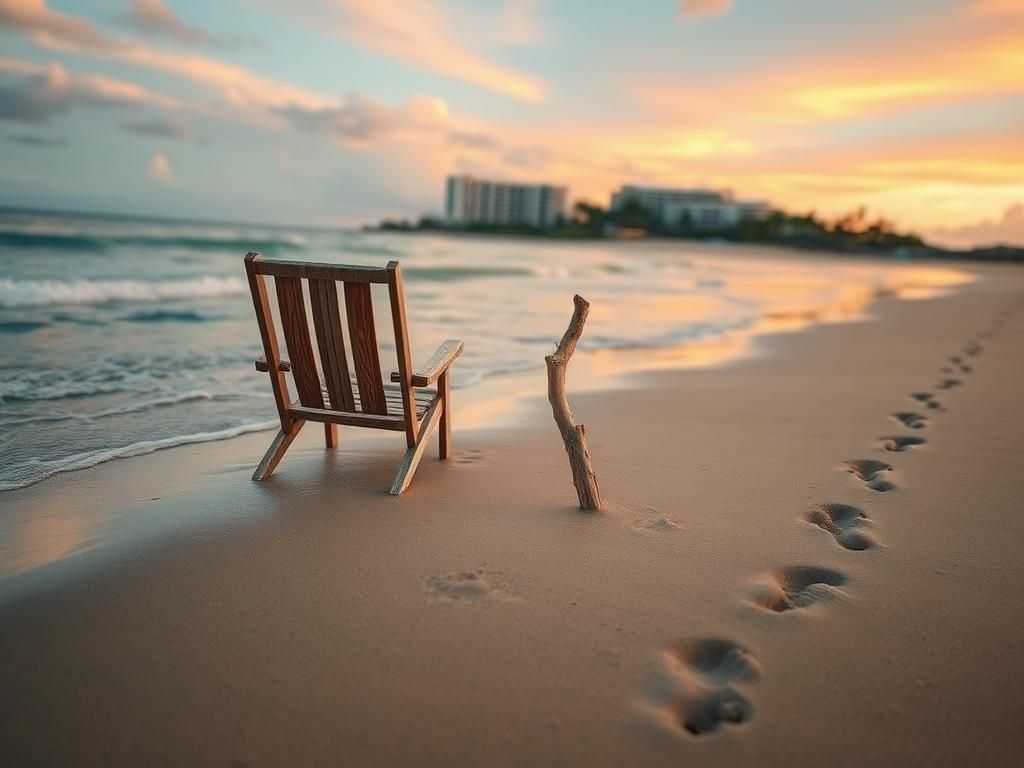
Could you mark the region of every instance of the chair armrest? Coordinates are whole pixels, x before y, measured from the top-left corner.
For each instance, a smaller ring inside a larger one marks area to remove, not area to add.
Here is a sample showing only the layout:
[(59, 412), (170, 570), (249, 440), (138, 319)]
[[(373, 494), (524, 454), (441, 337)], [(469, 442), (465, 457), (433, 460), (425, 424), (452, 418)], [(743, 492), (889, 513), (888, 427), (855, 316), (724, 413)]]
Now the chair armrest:
[[(264, 354), (255, 360), (255, 366), (256, 370), (262, 372), (270, 372), (270, 366)], [(287, 372), (291, 370), (291, 364), (288, 360), (282, 359), (279, 362), (279, 370), (283, 372)]]
[[(446, 340), (438, 348), (426, 364), (412, 373), (411, 384), (417, 387), (425, 387), (434, 383), (463, 352), (464, 344), (461, 340)], [(400, 383), (401, 377), (399, 372), (391, 372), (391, 382)]]

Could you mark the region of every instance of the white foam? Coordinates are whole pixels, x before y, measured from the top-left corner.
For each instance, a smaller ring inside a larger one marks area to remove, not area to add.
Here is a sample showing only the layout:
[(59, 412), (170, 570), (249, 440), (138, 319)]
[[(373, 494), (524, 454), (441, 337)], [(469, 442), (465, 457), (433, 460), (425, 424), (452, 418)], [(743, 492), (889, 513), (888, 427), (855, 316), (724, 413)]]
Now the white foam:
[(151, 281), (125, 280), (79, 280), (69, 281), (47, 280), (24, 280), (0, 279), (0, 308), (12, 308), (69, 304), (98, 304), (112, 301), (145, 302), (161, 301), (171, 299), (217, 297), (243, 294), (248, 290), (246, 282), (237, 277), (204, 276), (195, 279)]
[(43, 461), (33, 460), (12, 466), (10, 473), (14, 479), (0, 482), (0, 491), (7, 491), (28, 486), (60, 473), (89, 468), (114, 459), (146, 455), (158, 450), (185, 445), (223, 440), (254, 432), (272, 429), (280, 424), (277, 420), (250, 424), (245, 424), (218, 431), (175, 436), (157, 440), (143, 441), (119, 447), (73, 454), (59, 459)]
[[(128, 403), (122, 406), (91, 412), (71, 412), (53, 413), (9, 419), (0, 421), (0, 425), (6, 427), (34, 423), (72, 420), (89, 421), (111, 416), (124, 415), (172, 405), (201, 401), (211, 401), (227, 397), (216, 395), (205, 390), (193, 390), (157, 398)], [(0, 413), (0, 419), (7, 414)]]

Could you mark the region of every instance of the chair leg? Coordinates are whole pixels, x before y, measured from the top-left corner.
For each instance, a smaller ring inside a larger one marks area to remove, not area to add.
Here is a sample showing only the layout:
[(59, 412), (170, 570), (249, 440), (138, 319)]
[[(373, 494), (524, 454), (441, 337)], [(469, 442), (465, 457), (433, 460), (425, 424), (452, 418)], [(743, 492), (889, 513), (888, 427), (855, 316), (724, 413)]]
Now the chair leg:
[(294, 420), (289, 431), (279, 430), (263, 458), (258, 465), (252, 477), (253, 481), (262, 481), (271, 475), (287, 450), (301, 429), (305, 422), (300, 420)]
[(440, 419), (439, 436), (439, 458), (444, 461), (451, 456), (451, 436), (450, 389), (447, 371), (439, 377), (438, 382), (442, 411)]
[(326, 449), (334, 449), (338, 447), (338, 425), (325, 423), (324, 426), (325, 436)]
[(409, 485), (428, 444), (430, 433), (437, 424), (443, 410), (442, 402), (438, 399), (426, 414), (420, 424), (416, 444), (408, 449), (396, 475), (395, 479), (389, 493), (395, 496), (400, 495)]

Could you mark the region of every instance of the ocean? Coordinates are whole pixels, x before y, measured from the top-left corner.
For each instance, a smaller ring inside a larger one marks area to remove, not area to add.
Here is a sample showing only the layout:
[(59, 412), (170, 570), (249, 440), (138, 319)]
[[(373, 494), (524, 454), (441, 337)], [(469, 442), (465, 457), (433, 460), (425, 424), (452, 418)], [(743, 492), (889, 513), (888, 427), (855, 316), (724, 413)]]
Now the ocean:
[(275, 427), (275, 410), (265, 375), (253, 371), (253, 360), (262, 353), (243, 267), (244, 253), (257, 249), (264, 257), (373, 265), (399, 259), (403, 270), (414, 360), (424, 360), (445, 337), (465, 340), (465, 354), (455, 369), (453, 386), (466, 387), (538, 367), (565, 329), (574, 292), (584, 295), (594, 306), (578, 355), (605, 350), (664, 350), (789, 323), (801, 326), (859, 316), (880, 295), (922, 298), (970, 279), (955, 269), (888, 261), (792, 254), (778, 249), (685, 242), (556, 241), (524, 238), (492, 238), (165, 221), (99, 216), (0, 211), (0, 491), (23, 487), (59, 473), (169, 447), (222, 439)]

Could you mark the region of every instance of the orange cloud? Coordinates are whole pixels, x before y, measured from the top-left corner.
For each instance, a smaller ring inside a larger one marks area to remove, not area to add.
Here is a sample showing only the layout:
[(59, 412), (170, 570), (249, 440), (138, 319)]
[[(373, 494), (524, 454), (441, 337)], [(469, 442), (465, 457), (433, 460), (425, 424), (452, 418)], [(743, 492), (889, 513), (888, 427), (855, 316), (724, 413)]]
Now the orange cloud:
[(725, 15), (731, 10), (732, 4), (732, 0), (682, 0), (681, 7), (681, 14), (686, 18), (693, 18)]
[(733, 123), (808, 126), (808, 119), (833, 120), (870, 117), (909, 111), (930, 104), (944, 104), (1024, 92), (1024, 32), (1009, 30), (964, 36), (956, 40), (923, 38), (915, 43), (902, 42), (888, 50), (876, 49), (869, 60), (860, 52), (836, 55), (814, 62), (813, 67), (767, 71), (739, 81), (714, 82), (681, 88), (675, 83), (623, 84), (643, 106), (657, 114), (696, 121), (705, 126)]
[(173, 168), (167, 156), (161, 153), (157, 153), (152, 155), (147, 167), (147, 175), (154, 181), (158, 183), (169, 183), (173, 178)]
[(1024, 2), (1020, 0), (974, 0), (966, 5), (965, 15), (979, 17), (992, 17), (1016, 15), (1024, 14)]
[(931, 238), (937, 242), (957, 247), (973, 246), (977, 244), (986, 245), (1011, 244), (1024, 247), (1024, 203), (1018, 202), (1006, 208), (1000, 219), (995, 221), (987, 219), (978, 222), (957, 227), (937, 227), (929, 233)]
[[(360, 46), (439, 74), (476, 85), (491, 91), (526, 102), (538, 102), (544, 98), (544, 86), (537, 80), (497, 65), (473, 52), (451, 33), (453, 21), (445, 16), (438, 5), (427, 0), (408, 0), (402, 3), (387, 3), (376, 0), (335, 0), (331, 8), (336, 33)], [(523, 9), (518, 8), (520, 34), (537, 35), (536, 30), (524, 29), (526, 24), (522, 17)]]

